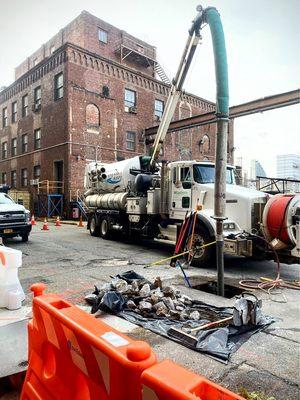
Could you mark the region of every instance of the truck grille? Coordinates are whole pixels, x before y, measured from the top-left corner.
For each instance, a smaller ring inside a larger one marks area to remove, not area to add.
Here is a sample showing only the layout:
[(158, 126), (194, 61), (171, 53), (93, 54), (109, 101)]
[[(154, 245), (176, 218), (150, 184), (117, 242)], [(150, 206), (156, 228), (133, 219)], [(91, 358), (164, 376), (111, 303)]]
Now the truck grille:
[(24, 224), (25, 220), (25, 215), (23, 211), (13, 211), (9, 212), (0, 212), (0, 227), (14, 225)]

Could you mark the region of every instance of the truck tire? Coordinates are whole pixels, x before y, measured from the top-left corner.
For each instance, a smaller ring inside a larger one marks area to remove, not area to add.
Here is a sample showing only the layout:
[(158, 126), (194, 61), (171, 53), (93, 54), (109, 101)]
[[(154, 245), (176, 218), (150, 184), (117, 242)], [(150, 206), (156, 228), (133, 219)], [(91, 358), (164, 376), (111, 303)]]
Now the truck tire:
[(202, 226), (197, 226), (194, 235), (193, 245), (192, 247), (194, 251), (194, 256), (191, 265), (195, 267), (214, 266), (215, 264), (215, 245), (211, 245), (207, 247), (201, 249), (200, 247), (205, 244), (207, 244), (215, 240), (215, 239), (210, 236), (208, 230)]
[(107, 216), (103, 216), (100, 221), (100, 237), (104, 239), (109, 239), (112, 237), (112, 233), (110, 227), (110, 222), (108, 217)]
[(27, 233), (22, 235), (21, 236), (22, 242), (27, 242), (29, 238), (29, 234)]
[(100, 229), (98, 219), (96, 215), (94, 213), (91, 218), (89, 222), (89, 227), (90, 235), (96, 237), (100, 235)]

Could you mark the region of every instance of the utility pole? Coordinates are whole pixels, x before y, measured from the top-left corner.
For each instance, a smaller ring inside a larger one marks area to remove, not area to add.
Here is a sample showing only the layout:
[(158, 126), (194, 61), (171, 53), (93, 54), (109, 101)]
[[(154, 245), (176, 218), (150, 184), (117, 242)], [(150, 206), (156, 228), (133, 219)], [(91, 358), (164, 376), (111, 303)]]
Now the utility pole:
[(214, 209), (214, 218), (216, 221), (216, 253), (217, 275), (217, 294), (224, 297), (224, 247), (223, 226), (223, 222), (226, 218), (225, 214), (226, 198), (226, 178), (227, 156), (227, 144), (228, 122), (228, 118), (224, 117), (220, 117), (217, 121), (216, 146), (215, 176), (215, 183), (214, 190), (215, 194)]

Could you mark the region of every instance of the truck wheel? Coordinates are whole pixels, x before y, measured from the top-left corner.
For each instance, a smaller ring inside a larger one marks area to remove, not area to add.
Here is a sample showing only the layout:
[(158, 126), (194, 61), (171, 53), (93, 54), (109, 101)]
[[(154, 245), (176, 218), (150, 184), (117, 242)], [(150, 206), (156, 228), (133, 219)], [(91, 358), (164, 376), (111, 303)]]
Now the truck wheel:
[(89, 225), (90, 235), (93, 236), (99, 236), (100, 232), (100, 226), (99, 228), (98, 217), (97, 219), (96, 215), (93, 215), (90, 220)]
[(29, 238), (29, 234), (27, 233), (22, 235), (21, 236), (22, 242), (27, 242)]
[(211, 238), (208, 232), (203, 226), (196, 228), (194, 235), (192, 247), (194, 256), (191, 264), (196, 267), (210, 266), (214, 265), (215, 251), (215, 245), (211, 245), (205, 248), (201, 248), (204, 244), (208, 244), (216, 239)]
[(103, 216), (100, 221), (100, 237), (104, 239), (110, 239), (112, 235), (111, 232), (109, 223), (109, 219), (107, 216)]

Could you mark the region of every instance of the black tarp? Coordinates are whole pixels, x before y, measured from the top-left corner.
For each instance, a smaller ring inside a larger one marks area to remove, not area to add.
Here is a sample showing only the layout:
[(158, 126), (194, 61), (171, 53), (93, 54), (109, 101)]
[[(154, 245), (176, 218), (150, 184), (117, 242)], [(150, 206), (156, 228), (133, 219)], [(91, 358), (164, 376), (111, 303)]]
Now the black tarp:
[[(196, 327), (205, 323), (227, 317), (232, 315), (233, 311), (233, 307), (218, 307), (204, 303), (198, 300), (193, 300), (189, 308), (191, 311), (198, 310), (203, 318), (197, 321), (191, 320), (180, 321), (163, 317), (158, 317), (154, 312), (144, 316), (126, 307), (127, 296), (111, 290), (104, 294), (101, 301), (98, 306), (93, 308), (94, 313), (96, 308), (101, 310), (121, 317), (128, 321), (133, 323), (160, 335), (164, 336), (196, 351), (205, 353), (222, 362), (228, 362), (232, 354), (255, 333), (262, 330), (277, 319), (273, 317), (263, 315), (260, 321), (259, 325), (249, 325), (238, 327), (232, 325), (197, 332), (196, 336), (198, 341), (195, 347), (191, 346), (183, 340), (178, 340), (168, 335), (168, 331), (172, 326), (181, 329), (183, 326)], [(128, 271), (123, 274), (116, 276), (129, 282), (135, 279), (145, 279), (140, 275), (136, 274), (132, 271)]]

